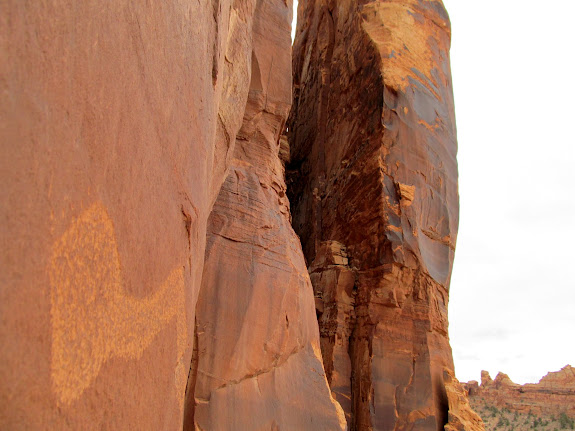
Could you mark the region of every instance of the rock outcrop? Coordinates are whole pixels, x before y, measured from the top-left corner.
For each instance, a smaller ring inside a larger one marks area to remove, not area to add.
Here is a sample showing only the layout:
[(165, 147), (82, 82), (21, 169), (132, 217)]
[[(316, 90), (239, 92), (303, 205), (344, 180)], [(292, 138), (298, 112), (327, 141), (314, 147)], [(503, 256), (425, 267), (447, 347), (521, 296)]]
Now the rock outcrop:
[(299, 2), (298, 25), (294, 47), (294, 105), (288, 122), (291, 159), (288, 169), (288, 194), (292, 205), (293, 225), (301, 240), (317, 298), (324, 366), (335, 397), (342, 403), (351, 430), (440, 430), (448, 421), (449, 402), (443, 370), (454, 370), (447, 332), (448, 291), (458, 225), (458, 203), (455, 124), (449, 61), (450, 21), (441, 2), (420, 0), (396, 1), (307, 0)]
[(449, 408), (448, 423), (444, 426), (445, 431), (481, 431), (485, 429), (484, 424), (481, 418), (471, 407), (469, 401), (469, 395), (467, 391), (454, 376), (451, 370), (447, 369), (444, 372), (444, 380), (448, 401)]
[(520, 385), (515, 383), (505, 374), (500, 372), (493, 381), (487, 372), (482, 370), (482, 381), (480, 386), (475, 380), (464, 384), (468, 392), (472, 404), (479, 411), (487, 407), (501, 409), (506, 409), (513, 413), (531, 414), (540, 417), (558, 416), (563, 413), (575, 419), (575, 368), (569, 365), (556, 372), (550, 372), (536, 384), (528, 384)]
[(309, 270), (314, 289), (314, 294), (316, 305), (316, 311), (320, 329), (322, 355), (328, 382), (335, 398), (344, 410), (347, 422), (351, 423), (352, 397), (350, 383), (352, 375), (352, 367), (349, 352), (350, 346), (349, 342), (352, 332), (355, 319), (354, 305), (355, 301), (354, 295), (355, 275), (349, 265), (346, 251), (342, 244), (335, 241), (327, 241), (322, 243)]

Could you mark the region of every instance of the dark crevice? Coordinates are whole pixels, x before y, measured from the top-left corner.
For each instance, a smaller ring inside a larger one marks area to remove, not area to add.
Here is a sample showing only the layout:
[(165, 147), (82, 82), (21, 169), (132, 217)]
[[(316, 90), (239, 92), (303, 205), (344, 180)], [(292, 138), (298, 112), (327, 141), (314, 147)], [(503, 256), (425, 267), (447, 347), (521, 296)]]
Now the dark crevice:
[(219, 53), (220, 41), (219, 22), (219, 18), (218, 18), (221, 14), (220, 0), (212, 0), (213, 16), (214, 21), (215, 25), (215, 30), (213, 50), (212, 65), (212, 84), (215, 89), (218, 77), (219, 69)]
[(195, 319), (194, 326), (194, 337), (193, 341), (194, 343), (191, 363), (186, 388), (184, 409), (183, 428), (182, 426), (183, 431), (195, 431), (195, 409), (196, 405), (195, 398), (195, 390), (198, 368), (198, 336), (197, 319)]

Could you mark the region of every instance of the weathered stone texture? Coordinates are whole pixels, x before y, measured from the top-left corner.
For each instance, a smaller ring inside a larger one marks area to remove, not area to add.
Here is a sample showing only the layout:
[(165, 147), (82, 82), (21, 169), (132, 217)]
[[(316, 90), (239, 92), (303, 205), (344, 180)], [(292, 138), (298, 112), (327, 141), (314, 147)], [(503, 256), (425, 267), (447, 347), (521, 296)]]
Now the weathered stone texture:
[[(300, 26), (295, 47), (295, 105), (289, 125), (289, 142), (283, 135), (291, 101), (290, 40), (291, 2), (286, 0), (102, 1), (49, 0), (41, 2), (6, 1), (0, 3), (0, 212), (0, 363), (0, 428), (14, 430), (60, 429), (217, 430), (337, 430), (349, 425), (352, 430), (434, 430), (469, 419), (465, 404), (452, 404), (464, 394), (456, 382), (445, 377), (453, 368), (447, 333), (447, 296), (458, 221), (456, 142), (448, 56), (449, 22), (441, 2), (425, 0), (391, 1), (300, 0)], [(311, 280), (297, 235), (292, 231), (283, 164), (289, 163), (290, 196), (295, 202), (294, 225), (302, 240)]]
[(322, 243), (310, 268), (310, 276), (314, 289), (317, 316), (320, 328), (321, 344), (321, 350), (328, 382), (335, 398), (345, 411), (347, 422), (351, 420), (351, 405), (352, 397), (350, 383), (352, 368), (349, 353), (349, 342), (355, 320), (354, 306), (355, 302), (354, 292), (355, 276), (348, 264), (346, 249), (339, 243), (335, 241), (327, 241)]
[(0, 65), (1, 179), (0, 202), (1, 238), (0, 337), (1, 341), (0, 398), (0, 429), (176, 429), (182, 426), (184, 392), (191, 359), (195, 304), (202, 273), (207, 218), (225, 175), (226, 158), (241, 124), (250, 81), (253, 1), (139, 2), (123, 0), (111, 2), (92, 1), (2, 2), (0, 13), (1, 60)]
[(292, 228), (285, 183), (284, 166), (279, 156), (285, 123), (291, 104), (291, 60), (290, 15), (283, 0), (267, 0), (257, 4), (254, 23), (251, 84), (242, 127), (237, 136), (229, 173), (223, 185), (209, 219), (205, 265), (196, 318), (197, 359), (192, 367), (189, 388), (194, 387), (194, 398), (189, 400), (186, 429), (219, 430), (344, 430), (345, 422), (341, 408), (332, 400), (322, 364), (312, 288), (298, 238)]
[[(207, 316), (226, 342), (237, 336), (235, 324), (254, 325), (256, 336), (240, 339), (232, 357), (202, 358), (205, 368), (217, 368), (225, 361), (232, 364), (224, 378), (234, 379), (275, 366), (278, 370), (216, 394), (213, 407), (198, 409), (198, 414), (211, 430), (233, 427), (230, 417), (207, 419), (225, 401), (223, 412), (256, 416), (255, 411), (266, 406), (266, 427), (316, 415), (329, 423), (338, 424), (337, 411), (329, 393), (321, 365), (312, 293), (297, 239), (289, 227), (287, 200), (276, 144), (290, 105), (289, 26), (292, 2), (243, 0), (133, 2), (69, 1), (22, 2), (9, 0), (0, 3), (0, 177), (1, 260), (0, 265), (0, 428), (15, 430), (63, 429), (180, 430), (184, 421), (185, 393), (193, 354), (194, 334), (203, 343), (206, 336), (195, 332), (195, 310), (203, 272), (206, 296), (223, 294), (216, 284), (237, 270), (252, 274), (241, 287), (253, 288), (252, 303), (246, 291), (222, 292), (239, 302), (233, 306), (250, 304), (268, 313), (245, 319), (230, 314)], [(203, 269), (208, 216), (227, 176), (221, 195), (240, 191), (230, 220), (214, 213), (209, 226), (214, 235), (235, 218), (246, 223), (231, 230), (256, 242), (248, 251), (240, 243), (220, 244), (210, 236), (210, 254)], [(251, 396), (232, 408), (228, 402), (247, 394)], [(233, 250), (241, 254), (236, 261), (225, 260)], [(243, 125), (238, 150), (234, 151), (237, 133)], [(198, 379), (198, 389), (214, 386)], [(293, 411), (309, 407), (313, 408), (297, 416)], [(218, 247), (229, 253), (217, 259)], [(304, 385), (307, 397), (297, 398)], [(248, 210), (260, 211), (256, 220)], [(249, 387), (258, 379), (261, 388)], [(267, 351), (249, 351), (256, 346)]]
[(446, 369), (444, 372), (444, 381), (448, 399), (449, 409), (448, 422), (445, 426), (445, 431), (485, 431), (485, 427), (483, 422), (479, 415), (471, 408), (469, 401), (469, 395), (467, 391), (454, 376), (451, 370)]
[[(336, 399), (351, 399), (342, 402), (352, 430), (440, 430), (448, 421), (448, 401), (443, 369), (454, 370), (447, 332), (448, 291), (458, 225), (458, 203), (455, 125), (449, 59), (450, 21), (441, 2), (421, 0), (395, 1), (308, 0), (299, 2), (298, 25), (294, 47), (294, 105), (288, 122), (291, 158), (288, 170), (288, 193), (292, 206), (294, 227), (301, 238), (316, 293), (331, 296), (318, 304), (324, 363)], [(317, 261), (325, 252), (326, 244), (337, 243), (346, 251), (347, 264), (323, 267)], [(353, 286), (350, 290), (338, 274), (352, 272)]]

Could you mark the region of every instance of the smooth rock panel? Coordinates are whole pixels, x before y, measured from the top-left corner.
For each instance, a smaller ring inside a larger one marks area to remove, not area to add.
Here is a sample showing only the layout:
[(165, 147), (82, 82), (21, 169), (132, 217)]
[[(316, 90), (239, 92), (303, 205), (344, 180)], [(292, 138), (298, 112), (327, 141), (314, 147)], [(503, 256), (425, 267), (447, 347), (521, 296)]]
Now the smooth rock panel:
[[(0, 3), (0, 143), (0, 245), (0, 428), (14, 430), (66, 429), (173, 430), (182, 428), (186, 385), (192, 357), (196, 301), (203, 272), (207, 219), (225, 178), (250, 89), (255, 0), (220, 0), (139, 2), (128, 0), (108, 2), (55, 0), (28, 2), (7, 0)], [(281, 16), (269, 18), (284, 22), (288, 7)]]

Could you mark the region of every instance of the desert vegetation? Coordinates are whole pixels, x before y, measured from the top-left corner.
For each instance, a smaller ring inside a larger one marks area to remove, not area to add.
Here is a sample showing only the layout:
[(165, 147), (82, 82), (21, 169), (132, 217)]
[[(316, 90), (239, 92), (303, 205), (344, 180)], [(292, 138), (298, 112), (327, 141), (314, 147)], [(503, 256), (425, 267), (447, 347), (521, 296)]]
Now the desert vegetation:
[(527, 430), (550, 431), (575, 430), (575, 418), (569, 416), (564, 412), (558, 415), (541, 415), (530, 412), (521, 412), (513, 411), (507, 408), (500, 408), (488, 405), (475, 405), (474, 409), (481, 417), (485, 424), (486, 431), (523, 431)]

